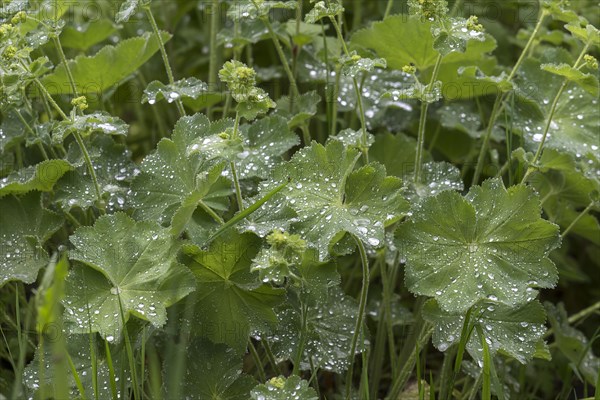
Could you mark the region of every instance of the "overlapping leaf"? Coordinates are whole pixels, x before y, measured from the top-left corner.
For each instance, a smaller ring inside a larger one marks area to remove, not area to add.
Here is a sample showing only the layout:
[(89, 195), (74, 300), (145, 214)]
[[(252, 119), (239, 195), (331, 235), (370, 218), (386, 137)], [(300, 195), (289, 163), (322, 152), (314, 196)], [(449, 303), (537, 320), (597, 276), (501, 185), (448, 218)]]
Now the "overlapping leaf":
[(35, 282), (39, 269), (46, 265), (49, 257), (43, 247), (44, 243), (62, 226), (63, 220), (60, 216), (42, 207), (39, 193), (31, 193), (19, 198), (11, 196), (0, 199), (0, 287), (9, 281), (18, 280), (28, 283)]
[(333, 141), (324, 146), (315, 143), (295, 154), (291, 161), (275, 169), (272, 181), (263, 190), (279, 185), (291, 178), (291, 183), (281, 192), (289, 205), (299, 215), (292, 225), (292, 231), (297, 233), (308, 242), (309, 246), (317, 249), (321, 260), (327, 257), (330, 244), (340, 239), (343, 232), (352, 233), (370, 247), (379, 247), (384, 241), (384, 226), (398, 219), (403, 211), (407, 210), (407, 204), (400, 195), (401, 180), (394, 177), (386, 177), (385, 168), (379, 164), (369, 164), (357, 170), (353, 170), (360, 155), (357, 150), (345, 148), (341, 142)]
[(53, 159), (44, 161), (34, 166), (27, 167), (16, 171), (6, 177), (0, 179), (0, 197), (12, 194), (22, 194), (33, 190), (46, 192), (51, 191), (56, 183), (64, 174), (73, 169), (73, 166), (68, 162), (64, 160)]
[(148, 321), (158, 328), (166, 322), (166, 308), (190, 293), (195, 289), (193, 276), (184, 266), (178, 263), (176, 259), (180, 244), (164, 229), (154, 222), (137, 222), (122, 213), (99, 217), (93, 227), (80, 227), (70, 239), (75, 249), (70, 252), (69, 258), (76, 262), (67, 279), (66, 294), (63, 302), (66, 309), (65, 316), (71, 323), (71, 329), (76, 332), (98, 331), (108, 342), (119, 340), (123, 327), (123, 320), (127, 320), (131, 315)]
[(242, 369), (242, 357), (231, 348), (221, 344), (214, 344), (199, 338), (194, 338), (192, 342), (188, 344), (185, 355), (185, 370), (182, 374), (178, 368), (180, 353), (176, 352), (171, 352), (163, 365), (163, 370), (165, 394), (165, 398), (185, 398), (191, 400), (217, 399), (238, 400), (247, 400), (251, 389), (257, 384), (251, 376), (240, 373)]
[(198, 286), (195, 298), (195, 308), (194, 319), (199, 333), (215, 343), (224, 343), (240, 352), (246, 348), (248, 337), (252, 330), (264, 331), (276, 324), (276, 317), (272, 308), (282, 301), (282, 291), (260, 283), (256, 274), (250, 271), (251, 262), (259, 250), (261, 242), (254, 234), (237, 235), (233, 232), (212, 242), (208, 251), (203, 251), (194, 246), (186, 246), (186, 252), (191, 259), (189, 266), (195, 276)]
[(145, 88), (142, 97), (142, 103), (155, 104), (158, 100), (165, 99), (169, 104), (180, 98), (187, 98), (196, 99), (202, 95), (205, 95), (208, 91), (208, 85), (196, 78), (190, 77), (166, 85), (159, 81), (153, 81)]
[[(148, 60), (158, 49), (158, 39), (151, 33), (147, 33), (141, 36), (124, 40), (115, 46), (109, 45), (102, 48), (99, 52), (92, 56), (79, 56), (68, 63), (77, 89), (79, 93), (96, 93), (101, 92), (118, 83), (136, 70)], [(65, 68), (61, 63), (53, 72), (42, 79), (42, 83), (51, 94), (73, 94)], [(167, 32), (161, 32), (163, 42), (167, 42), (171, 37)]]
[(487, 180), (482, 186), (473, 186), (466, 198), (453, 191), (446, 191), (425, 200), (416, 207), (410, 220), (399, 227), (398, 234), (399, 244), (406, 254), (406, 285), (413, 293), (435, 297), (443, 310), (450, 312), (463, 312), (480, 300), (487, 299), (511, 306), (525, 303), (535, 297), (534, 287), (548, 288), (556, 285), (557, 273), (553, 263), (548, 258), (548, 253), (560, 244), (557, 226), (540, 217), (540, 202), (531, 188), (521, 185), (505, 189), (501, 179)]
[[(537, 301), (533, 301), (519, 308), (513, 308), (487, 300), (475, 305), (471, 312), (470, 326), (480, 325), (491, 355), (495, 355), (499, 351), (516, 359), (524, 365), (534, 356), (538, 343), (545, 331), (544, 325), (546, 316), (542, 305)], [(429, 300), (424, 307), (423, 314), (425, 318), (434, 324), (433, 343), (441, 351), (445, 351), (451, 346), (459, 342), (465, 318), (465, 314), (450, 314), (442, 310), (435, 300)], [(477, 362), (483, 363), (483, 352), (481, 346), (482, 341), (477, 328), (472, 328), (466, 349)]]
[[(211, 152), (220, 150), (209, 147), (215, 143), (203, 143), (207, 146), (203, 155), (197, 152), (189, 153), (189, 145), (197, 139), (222, 131), (229, 121), (223, 121), (211, 124), (205, 116), (197, 114), (190, 117), (183, 117), (176, 125), (171, 139), (164, 139), (159, 142), (156, 152), (146, 157), (141, 166), (142, 173), (137, 176), (132, 185), (133, 196), (132, 203), (136, 210), (135, 214), (137, 218), (157, 220), (161, 223), (169, 223), (179, 208), (185, 207), (189, 219), (196, 206), (216, 212), (226, 211), (228, 204), (228, 197), (231, 192), (231, 184), (221, 173), (225, 165), (209, 160)], [(176, 231), (181, 231), (186, 221), (179, 221)]]

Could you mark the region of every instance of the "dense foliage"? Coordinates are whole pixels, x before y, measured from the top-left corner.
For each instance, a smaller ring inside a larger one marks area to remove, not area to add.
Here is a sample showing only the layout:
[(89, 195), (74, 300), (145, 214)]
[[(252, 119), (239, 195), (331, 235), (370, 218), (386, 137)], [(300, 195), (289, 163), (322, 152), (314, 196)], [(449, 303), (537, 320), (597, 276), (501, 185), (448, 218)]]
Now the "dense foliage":
[(0, 9), (0, 299), (1, 305), (0, 398), (63, 399), (468, 399), (599, 399), (600, 253), (600, 129), (598, 61), (600, 15), (593, 0), (478, 1), (410, 0), (406, 1), (128, 0), (122, 1), (4, 0)]

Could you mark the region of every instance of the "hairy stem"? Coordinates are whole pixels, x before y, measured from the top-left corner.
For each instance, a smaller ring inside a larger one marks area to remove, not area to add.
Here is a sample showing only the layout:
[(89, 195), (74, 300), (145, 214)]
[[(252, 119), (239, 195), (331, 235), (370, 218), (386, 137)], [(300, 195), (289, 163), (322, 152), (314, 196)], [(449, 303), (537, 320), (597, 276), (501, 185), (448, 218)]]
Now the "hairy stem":
[[(153, 32), (156, 37), (163, 62), (168, 78), (169, 84), (174, 85), (174, 78), (172, 70), (161, 34), (150, 6), (149, 4), (143, 7), (143, 8), (152, 28)], [(183, 104), (180, 98), (176, 98), (175, 103), (180, 115), (185, 117), (186, 113)]]

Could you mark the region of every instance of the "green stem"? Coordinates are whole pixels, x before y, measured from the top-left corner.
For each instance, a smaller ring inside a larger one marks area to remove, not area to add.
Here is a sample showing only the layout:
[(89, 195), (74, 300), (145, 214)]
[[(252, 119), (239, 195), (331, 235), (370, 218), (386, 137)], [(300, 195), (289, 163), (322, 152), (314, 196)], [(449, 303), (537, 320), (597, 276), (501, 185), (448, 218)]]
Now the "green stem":
[[(489, 141), (504, 98), (504, 93), (499, 92), (495, 100), (482, 144), (479, 154), (474, 176), (472, 182), (475, 186), (479, 181), (486, 155)], [(528, 41), (522, 51), (517, 61), (513, 67), (507, 79), (508, 83), (512, 80), (532, 47), (535, 39), (547, 15), (547, 10), (542, 10), (534, 29)]]
[(63, 64), (65, 68), (71, 89), (75, 97), (79, 97), (78, 92), (76, 86), (75, 81), (69, 66), (63, 49), (59, 39), (55, 36), (53, 39), (54, 44), (58, 52), (60, 59)]
[(297, 83), (292, 70), (291, 69), (285, 54), (277, 36), (268, 18), (264, 17), (260, 19), (264, 24), (267, 29), (272, 40), (278, 55), (290, 82), (290, 112), (293, 112), (295, 104), (296, 98), (299, 97), (299, 93)]
[[(88, 152), (86, 147), (80, 134), (78, 131), (74, 131), (73, 135), (81, 151), (86, 165), (92, 179), (98, 200), (101, 200), (101, 191), (98, 182), (96, 174)], [(44, 86), (37, 78), (34, 78), (34, 82), (38, 88), (43, 94), (47, 99), (52, 106), (64, 120), (70, 120), (67, 116), (58, 105)]]
[(292, 374), (299, 375), (301, 374), (301, 370), (300, 366), (305, 343), (306, 340), (307, 328), (308, 308), (307, 305), (301, 302), (301, 315), (302, 319), (300, 335), (299, 341), (295, 356), (293, 362), (293, 369)]
[[(172, 70), (161, 34), (151, 9), (150, 4), (146, 4), (143, 8), (152, 28), (153, 32), (156, 37), (159, 46), (159, 50), (161, 54), (168, 78), (169, 84), (174, 85), (174, 78)], [(183, 104), (180, 98), (175, 100), (175, 103), (181, 116), (185, 116), (186, 114)], [(211, 47), (211, 53), (213, 50)]]
[(385, 11), (384, 15), (384, 19), (388, 17), (390, 13), (393, 6), (394, 0), (388, 0), (388, 2)]
[[(362, 97), (361, 88), (358, 83), (357, 79), (353, 76), (353, 84), (357, 100), (360, 122), (361, 122), (362, 138), (361, 149), (365, 163), (369, 163), (368, 150), (368, 140), (366, 122), (366, 117), (365, 117), (363, 101)], [(341, 42), (344, 53), (347, 57), (351, 57), (343, 35), (340, 24), (338, 22), (334, 17), (329, 17), (334, 27), (338, 37), (339, 41)]]
[(277, 363), (269, 344), (266, 338), (261, 338), (261, 342), (264, 348), (267, 355), (267, 357), (272, 366), (273, 370), (275, 371), (276, 375), (281, 375), (281, 371)]
[(497, 118), (499, 109), (502, 103), (503, 93), (499, 92), (494, 103), (490, 117), (490, 121), (488, 124), (481, 148), (479, 153), (474, 175), (473, 177), (472, 184), (475, 185), (479, 182), (480, 177), (483, 170), (485, 160), (488, 146), (494, 126), (495, 122)]
[[(33, 136), (37, 138), (38, 138), (37, 134), (36, 134), (24, 118), (18, 109), (15, 109), (15, 112), (20, 121), (23, 123), (27, 131)], [(43, 148), (43, 144), (38, 141), (37, 142), (37, 146), (45, 160), (49, 159), (48, 155), (44, 147)]]
[(351, 343), (350, 356), (350, 363), (347, 374), (346, 381), (346, 400), (350, 399), (355, 357), (358, 340), (361, 334), (368, 294), (370, 274), (369, 267), (369, 263), (365, 247), (361, 240), (354, 235), (354, 239), (358, 247), (362, 266), (362, 285), (360, 294), (358, 314), (354, 331)]
[[(217, 47), (217, 35), (219, 28), (219, 0), (212, 0), (211, 11), (210, 41), (209, 48), (210, 52), (209, 65), (209, 75), (208, 79), (209, 91), (216, 91), (217, 77), (219, 61), (219, 54)], [(211, 106), (207, 110), (207, 115), (209, 119), (212, 119), (212, 114), (213, 110)]]
[(248, 347), (249, 349), (257, 369), (259, 377), (260, 382), (262, 383), (266, 382), (266, 376), (261, 360), (257, 351), (255, 347), (250, 338), (248, 340)]
[[(427, 115), (429, 104), (427, 101), (421, 104), (421, 108), (418, 132), (417, 145), (415, 159), (415, 167), (414, 182), (416, 183), (420, 181), (422, 166), (426, 128)], [(438, 75), (443, 57), (440, 53), (437, 58), (427, 90), (427, 95), (430, 95)]]
[[(230, 163), (230, 167), (234, 184), (237, 203), (238, 203), (238, 208), (240, 212), (244, 210), (243, 199), (237, 171), (235, 164), (232, 160)], [(232, 137), (234, 140), (238, 138), (239, 132), (240, 115), (238, 111), (236, 114), (234, 125), (233, 133)]]
[(564, 239), (567, 235), (574, 227), (579, 221), (579, 220), (587, 214), (595, 204), (594, 202), (591, 202), (571, 223), (563, 232), (561, 235), (561, 238)]

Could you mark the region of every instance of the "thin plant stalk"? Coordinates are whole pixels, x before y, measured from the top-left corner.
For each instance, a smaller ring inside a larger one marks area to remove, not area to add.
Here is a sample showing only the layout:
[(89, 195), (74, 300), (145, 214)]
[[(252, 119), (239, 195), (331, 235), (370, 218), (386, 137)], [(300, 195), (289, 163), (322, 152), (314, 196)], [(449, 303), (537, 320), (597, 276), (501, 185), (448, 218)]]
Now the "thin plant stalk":
[[(154, 34), (157, 40), (160, 52), (167, 75), (170, 86), (174, 84), (174, 76), (172, 70), (161, 34), (150, 6), (150, 4), (146, 4), (143, 8), (152, 28)], [(176, 98), (175, 103), (180, 115), (185, 117), (186, 113), (183, 104), (180, 98)]]
[(370, 278), (369, 263), (365, 247), (361, 240), (355, 236), (354, 239), (358, 247), (362, 266), (362, 283), (359, 301), (358, 313), (355, 327), (351, 342), (350, 355), (350, 363), (346, 378), (346, 400), (350, 399), (351, 395), (352, 380), (354, 367), (354, 363), (358, 340), (361, 334), (368, 294), (369, 282)]
[[(542, 151), (548, 135), (559, 101), (562, 95), (570, 82), (566, 77), (564, 79), (557, 93), (552, 102), (547, 120), (545, 124), (541, 139), (533, 159), (530, 165), (535, 165), (541, 156)], [(588, 42), (581, 51), (579, 56), (575, 62), (573, 67), (577, 69), (590, 46), (592, 42)], [(522, 180), (523, 183), (535, 169), (529, 166)]]
[[(427, 117), (429, 102), (426, 101), (421, 103), (421, 108), (418, 132), (417, 145), (415, 159), (415, 167), (414, 181), (419, 183), (422, 169), (422, 161), (423, 157)], [(430, 81), (427, 90), (427, 95), (431, 94), (439, 72), (443, 57), (440, 53), (436, 60)]]
[[(502, 103), (506, 94), (499, 92), (495, 100), (486, 130), (483, 142), (481, 146), (475, 171), (472, 182), (475, 186), (479, 181), (482, 172), (488, 145), (494, 126), (501, 108), (501, 103)], [(547, 15), (547, 12), (544, 8), (540, 13), (540, 15), (532, 33), (528, 41), (522, 51), (517, 61), (513, 67), (507, 78), (508, 82), (512, 81), (516, 73), (532, 48), (536, 37)]]
[[(209, 64), (209, 73), (208, 80), (209, 92), (216, 89), (219, 60), (219, 54), (217, 46), (217, 35), (219, 28), (219, 8), (220, 0), (212, 0), (211, 7), (210, 37), (209, 46), (210, 53)], [(212, 107), (208, 107), (207, 112), (208, 119), (212, 119), (213, 109)]]

